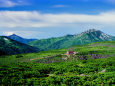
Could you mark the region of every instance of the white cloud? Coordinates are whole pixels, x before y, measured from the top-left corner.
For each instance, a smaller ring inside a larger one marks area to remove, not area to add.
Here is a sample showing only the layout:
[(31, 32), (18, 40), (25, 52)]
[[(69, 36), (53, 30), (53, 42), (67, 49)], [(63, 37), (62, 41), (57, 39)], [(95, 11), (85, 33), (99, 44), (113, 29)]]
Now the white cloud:
[(81, 23), (86, 24), (98, 24), (106, 26), (105, 25), (115, 26), (115, 11), (105, 12), (101, 13), (97, 15), (93, 15), (81, 14), (67, 14), (69, 13), (63, 14), (43, 14), (36, 11), (0, 11), (0, 27), (14, 28), (19, 27), (23, 28), (34, 27), (53, 27), (62, 26), (70, 24), (83, 24)]
[(2, 33), (8, 36), (14, 34), (14, 32), (4, 32)]
[(37, 35), (41, 35), (46, 33), (38, 31), (37, 31), (2, 31), (1, 35), (2, 34), (6, 36), (10, 36), (9, 35), (15, 34), (19, 36), (21, 36), (25, 38), (25, 37), (28, 38), (34, 38), (35, 36), (35, 39)]
[(27, 3), (21, 0), (14, 1), (12, 0), (0, 0), (0, 7), (12, 7), (22, 5), (28, 4)]

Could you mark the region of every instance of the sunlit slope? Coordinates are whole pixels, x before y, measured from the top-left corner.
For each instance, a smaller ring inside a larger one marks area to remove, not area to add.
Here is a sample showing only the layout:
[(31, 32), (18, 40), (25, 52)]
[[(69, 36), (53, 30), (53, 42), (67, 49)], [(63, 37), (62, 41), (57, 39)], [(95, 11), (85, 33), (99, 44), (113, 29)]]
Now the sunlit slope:
[(90, 43), (94, 42), (105, 41), (111, 41), (115, 40), (115, 37), (111, 36), (106, 34), (101, 31), (93, 29), (86, 31), (80, 34), (74, 35), (67, 35), (62, 37), (52, 38), (46, 39), (36, 40), (29, 43), (29, 45), (33, 46), (38, 47), (43, 50), (58, 49), (62, 48), (66, 48), (71, 47), (75, 45), (81, 45)]
[(101, 86), (114, 86), (115, 80), (115, 41), (112, 41), (108, 42), (98, 42), (86, 45), (73, 46), (73, 51), (78, 52), (75, 56), (71, 55), (68, 59), (63, 59), (67, 57), (65, 54), (68, 50), (68, 48), (54, 50), (44, 51), (37, 53), (21, 54), (17, 55), (5, 56), (1, 56), (0, 59), (0, 84), (3, 85), (24, 85), (51, 86), (56, 86), (54, 85), (61, 86), (77, 86), (75, 85), (82, 86), (96, 86), (94, 85)]
[[(0, 61), (1, 65), (3, 63), (1, 62), (6, 63), (9, 58), (11, 60), (7, 62), (11, 63), (10, 62), (10, 61), (13, 62), (27, 62), (46, 63), (58, 62), (69, 61), (74, 60), (76, 61), (80, 59), (82, 60), (93, 59), (105, 58), (114, 57), (115, 55), (115, 41), (108, 41), (104, 42), (98, 42), (85, 45), (80, 45), (71, 47), (74, 49), (72, 50), (79, 53), (77, 54), (71, 58), (66, 59), (67, 56), (65, 55), (68, 50), (68, 48), (58, 49), (54, 50), (44, 51), (37, 53), (21, 54), (21, 55), (5, 56), (5, 59), (3, 59), (4, 57), (2, 59), (2, 56)], [(64, 60), (65, 59), (67, 60)]]

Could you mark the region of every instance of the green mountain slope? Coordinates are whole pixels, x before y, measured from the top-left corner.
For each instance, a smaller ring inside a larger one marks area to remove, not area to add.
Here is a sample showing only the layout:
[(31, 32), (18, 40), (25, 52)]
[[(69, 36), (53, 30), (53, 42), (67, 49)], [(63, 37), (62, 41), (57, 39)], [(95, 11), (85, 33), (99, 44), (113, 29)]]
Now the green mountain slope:
[(32, 41), (37, 40), (35, 39), (26, 39), (21, 37), (14, 34), (13, 35), (7, 36), (9, 38), (17, 41), (21, 43), (25, 43), (26, 44)]
[(111, 41), (115, 40), (115, 37), (108, 35), (98, 30), (92, 29), (89, 30), (84, 32), (80, 34), (74, 35), (68, 35), (61, 37), (53, 38), (45, 39), (37, 40), (30, 42), (29, 41), (29, 45), (33, 46), (38, 47), (41, 49), (46, 50), (55, 49), (66, 48), (71, 47), (75, 45), (88, 44), (89, 43), (101, 41)]
[[(87, 86), (114, 86), (115, 82), (115, 41), (108, 41), (104, 42), (98, 42), (85, 45), (80, 45), (74, 46), (74, 51), (79, 52), (75, 55), (71, 55), (67, 60), (63, 59), (68, 57), (64, 54), (68, 51), (68, 48), (54, 50), (44, 51), (37, 53), (21, 54), (20, 56), (22, 57), (17, 58), (18, 55), (4, 56), (0, 56), (0, 82), (1, 80), (0, 84), (4, 86), (5, 85), (15, 86), (19, 85), (23, 85), (42, 86)], [(84, 59), (84, 58), (88, 58), (89, 59)]]
[[(63, 48), (66, 47), (62, 45), (66, 44), (64, 43), (70, 40), (73, 36), (71, 35), (67, 35), (67, 36), (56, 38), (43, 39), (30, 42), (29, 45), (37, 47), (39, 47), (44, 50), (55, 49)], [(61, 46), (62, 46), (62, 47), (61, 48)]]
[(31, 46), (21, 43), (18, 42), (14, 40), (10, 39), (9, 38), (4, 36), (0, 36), (0, 52), (1, 50), (0, 55), (9, 54), (14, 54), (27, 53), (37, 52), (40, 50), (37, 48), (35, 48)]

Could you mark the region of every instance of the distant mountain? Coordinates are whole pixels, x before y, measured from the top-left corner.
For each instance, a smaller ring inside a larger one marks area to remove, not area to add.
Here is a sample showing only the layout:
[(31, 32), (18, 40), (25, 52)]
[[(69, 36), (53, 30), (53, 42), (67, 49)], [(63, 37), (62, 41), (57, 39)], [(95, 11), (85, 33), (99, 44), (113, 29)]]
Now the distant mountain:
[(55, 49), (66, 48), (71, 47), (75, 45), (87, 44), (89, 43), (103, 41), (114, 41), (115, 39), (115, 37), (108, 35), (99, 30), (91, 29), (90, 30), (83, 32), (80, 34), (72, 35), (68, 35), (61, 37), (53, 38), (45, 39), (37, 40), (29, 42), (29, 45), (36, 47), (40, 47), (38, 48), (45, 50)]
[(15, 54), (28, 53), (38, 52), (39, 50), (39, 49), (25, 44), (21, 43), (18, 42), (9, 38), (4, 36), (0, 36), (0, 55), (4, 55), (9, 54), (10, 55), (11, 54)]
[(15, 40), (21, 43), (25, 43), (26, 44), (32, 41), (37, 40), (35, 39), (26, 39), (19, 36), (15, 34), (13, 34), (9, 36), (6, 36), (11, 39)]

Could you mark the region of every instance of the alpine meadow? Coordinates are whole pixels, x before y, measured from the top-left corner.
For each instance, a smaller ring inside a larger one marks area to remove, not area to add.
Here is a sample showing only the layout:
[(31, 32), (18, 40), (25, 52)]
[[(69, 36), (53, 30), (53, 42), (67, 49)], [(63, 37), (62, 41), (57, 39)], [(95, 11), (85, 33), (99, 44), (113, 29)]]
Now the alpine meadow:
[(115, 0), (93, 0), (95, 1), (89, 0), (0, 0), (0, 86), (115, 86), (115, 27)]

